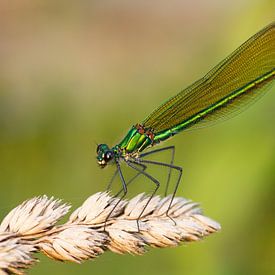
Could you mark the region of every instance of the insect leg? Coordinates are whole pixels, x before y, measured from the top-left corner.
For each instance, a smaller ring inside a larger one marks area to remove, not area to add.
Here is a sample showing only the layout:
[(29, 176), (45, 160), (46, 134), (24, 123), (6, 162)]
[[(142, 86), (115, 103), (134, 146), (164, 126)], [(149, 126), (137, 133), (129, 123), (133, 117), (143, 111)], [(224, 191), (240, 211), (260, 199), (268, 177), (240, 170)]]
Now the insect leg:
[(156, 165), (160, 166), (169, 167), (169, 168), (177, 170), (179, 173), (179, 175), (173, 192), (172, 197), (169, 204), (168, 208), (166, 212), (167, 217), (169, 217), (175, 224), (175, 222), (169, 215), (169, 211), (173, 202), (174, 198), (178, 188), (182, 175), (182, 167), (177, 166), (165, 163), (154, 161), (146, 160), (142, 159), (138, 159), (138, 160), (140, 163), (144, 163)]
[(115, 172), (109, 182), (106, 189), (108, 192), (110, 190), (113, 183), (115, 179), (118, 174), (119, 170), (118, 169), (118, 167)]
[[(141, 175), (141, 172), (139, 172), (129, 180), (126, 184), (127, 187), (139, 176)], [(142, 169), (142, 171), (145, 171), (147, 168), (147, 166), (143, 164), (136, 163), (136, 165), (140, 166)], [(121, 194), (122, 190), (123, 192), (123, 187), (115, 196), (116, 197)]]
[[(173, 165), (174, 163), (175, 150), (175, 146), (170, 146), (166, 147), (157, 149), (147, 152), (140, 154), (140, 158), (142, 158), (149, 155), (161, 152), (168, 150), (171, 151), (171, 156), (170, 165)], [(166, 184), (165, 189), (165, 191), (164, 195), (167, 196), (168, 191), (171, 177), (172, 167), (169, 167), (169, 170)]]
[(117, 158), (115, 161), (116, 163), (118, 172), (122, 183), (123, 189), (123, 194), (119, 199), (110, 212), (107, 216), (105, 222), (104, 227), (104, 231), (107, 231), (105, 230), (106, 228), (106, 224), (111, 215), (115, 209), (124, 197), (126, 196), (127, 192), (127, 185), (126, 183), (123, 175), (121, 169), (119, 162), (119, 161)]
[[(117, 168), (110, 181), (107, 186), (106, 190), (108, 191), (110, 190), (113, 183), (115, 179), (118, 174), (118, 168)], [(130, 179), (126, 184), (128, 186), (141, 174), (139, 173), (138, 173)], [(137, 165), (141, 166), (143, 170), (146, 170), (147, 166), (142, 164), (137, 164)], [(119, 195), (123, 190), (122, 188), (115, 196), (115, 197)]]
[(160, 185), (159, 181), (143, 170), (142, 170), (134, 165), (132, 164), (138, 164), (138, 162), (129, 160), (125, 161), (128, 166), (136, 170), (141, 174), (150, 179), (156, 186), (154, 190), (149, 198), (140, 214), (137, 219), (137, 225), (138, 231), (140, 231), (139, 222), (140, 219), (146, 208), (157, 191)]

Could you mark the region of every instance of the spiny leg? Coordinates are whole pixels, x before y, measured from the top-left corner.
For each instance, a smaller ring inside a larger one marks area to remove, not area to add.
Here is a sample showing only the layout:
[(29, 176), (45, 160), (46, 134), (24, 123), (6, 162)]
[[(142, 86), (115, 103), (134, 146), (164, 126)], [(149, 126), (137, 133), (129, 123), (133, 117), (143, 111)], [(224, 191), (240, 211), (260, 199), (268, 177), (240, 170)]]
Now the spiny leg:
[[(108, 185), (107, 186), (106, 190), (108, 191), (110, 190), (113, 183), (115, 179), (118, 174), (118, 170), (117, 168), (111, 179)], [(138, 173), (130, 179), (126, 184), (128, 186), (142, 173)], [(142, 167), (144, 171), (148, 167), (142, 164), (136, 164)], [(115, 196), (116, 197), (123, 191), (123, 187)]]
[[(157, 149), (144, 153), (140, 154), (140, 158), (142, 158), (149, 155), (164, 151), (169, 150), (171, 150), (172, 154), (170, 162), (170, 165), (173, 165), (174, 163), (175, 150), (175, 146), (170, 146), (166, 147)], [(165, 191), (164, 195), (167, 196), (168, 191), (170, 182), (172, 167), (169, 168), (169, 169)]]
[(145, 176), (151, 180), (151, 181), (155, 183), (156, 187), (146, 203), (143, 209), (139, 215), (137, 219), (137, 224), (138, 232), (140, 231), (139, 222), (140, 219), (145, 210), (153, 197), (157, 191), (160, 185), (159, 181), (153, 177), (143, 170), (140, 169), (134, 166), (133, 164), (140, 164), (135, 161), (125, 160), (128, 166), (136, 170), (141, 174)]
[(108, 192), (110, 190), (113, 183), (115, 179), (118, 174), (119, 170), (118, 172), (118, 167), (115, 172), (109, 182), (106, 189)]
[[(170, 165), (173, 165), (174, 161), (175, 150), (175, 146), (170, 146), (166, 147), (157, 149), (144, 153), (143, 152), (140, 156), (140, 158), (150, 155), (168, 150), (171, 150), (172, 154), (170, 162)], [(170, 166), (169, 170), (166, 184), (164, 196), (165, 195), (166, 197), (168, 192), (170, 180), (171, 178), (171, 173), (172, 169)], [(107, 190), (110, 190), (112, 184), (114, 180), (118, 174), (118, 168), (113, 175), (107, 187)], [(127, 182), (127, 186), (135, 180), (141, 173), (137, 173), (134, 177)], [(122, 188), (115, 196), (118, 196), (123, 190)], [(142, 169), (145, 170), (146, 170), (146, 168)], [(141, 164), (135, 163), (139, 165)]]
[[(129, 180), (126, 184), (127, 187), (139, 176), (141, 175), (141, 172), (139, 172)], [(145, 171), (147, 168), (147, 166), (142, 164), (137, 163), (135, 164), (142, 167), (142, 171)], [(115, 196), (116, 197), (123, 191), (123, 187)]]
[(156, 165), (160, 166), (169, 167), (178, 171), (179, 171), (179, 175), (175, 186), (174, 191), (167, 210), (166, 213), (167, 217), (169, 217), (175, 224), (175, 222), (169, 215), (169, 211), (173, 202), (174, 198), (178, 188), (182, 175), (182, 167), (177, 166), (155, 161), (146, 160), (142, 159), (138, 159), (138, 162)]
[(119, 199), (107, 216), (104, 224), (104, 231), (106, 231), (106, 225), (108, 220), (115, 209), (126, 195), (127, 193), (127, 185), (126, 183), (123, 175), (121, 169), (119, 162), (119, 161), (117, 158), (115, 161), (116, 163), (118, 172), (123, 186), (123, 194)]

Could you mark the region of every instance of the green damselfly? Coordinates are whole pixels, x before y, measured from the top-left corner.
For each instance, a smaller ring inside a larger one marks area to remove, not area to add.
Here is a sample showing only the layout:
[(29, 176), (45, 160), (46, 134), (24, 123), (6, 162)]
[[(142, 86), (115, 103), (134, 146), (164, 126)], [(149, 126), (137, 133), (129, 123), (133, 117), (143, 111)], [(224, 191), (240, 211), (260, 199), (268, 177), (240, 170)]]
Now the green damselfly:
[[(179, 184), (182, 174), (182, 168), (178, 166), (174, 165), (174, 160), (175, 146), (170, 146), (146, 152), (144, 150), (157, 145), (182, 131), (223, 119), (233, 114), (243, 106), (261, 96), (268, 87), (274, 82), (275, 74), (275, 23), (273, 22), (254, 35), (203, 77), (167, 101), (155, 110), (141, 123), (134, 125), (120, 143), (111, 148), (105, 144), (98, 145), (97, 150), (97, 160), (100, 167), (104, 168), (107, 164), (112, 163), (116, 164), (117, 169), (110, 183), (119, 174), (123, 187), (123, 194), (121, 200), (127, 193), (127, 187), (137, 176), (142, 174), (155, 184), (155, 190), (149, 198), (144, 208), (137, 219), (137, 225), (139, 230), (139, 220), (150, 201), (160, 186), (160, 182), (154, 177), (146, 172), (147, 165), (150, 164), (169, 168), (169, 172), (166, 187), (166, 194), (168, 189), (172, 169), (178, 171), (178, 178), (166, 213), (169, 218), (169, 210), (171, 206)], [(144, 157), (164, 150), (170, 150), (172, 157), (170, 162), (166, 163), (144, 159)], [(130, 167), (137, 171), (136, 176), (126, 182), (120, 167), (120, 162), (124, 162)], [(112, 210), (106, 220), (110, 217)]]

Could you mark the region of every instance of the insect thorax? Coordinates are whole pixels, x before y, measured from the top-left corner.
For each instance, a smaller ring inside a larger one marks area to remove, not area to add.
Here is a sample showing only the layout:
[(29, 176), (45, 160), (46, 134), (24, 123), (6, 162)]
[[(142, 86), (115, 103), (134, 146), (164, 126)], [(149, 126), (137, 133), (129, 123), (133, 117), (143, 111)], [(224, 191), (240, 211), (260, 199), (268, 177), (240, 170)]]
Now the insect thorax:
[(128, 156), (135, 157), (137, 156), (139, 152), (141, 152), (154, 144), (154, 135), (153, 131), (149, 129), (145, 129), (142, 124), (136, 124), (136, 125), (132, 127), (124, 138), (118, 145), (120, 149), (123, 156), (126, 157)]

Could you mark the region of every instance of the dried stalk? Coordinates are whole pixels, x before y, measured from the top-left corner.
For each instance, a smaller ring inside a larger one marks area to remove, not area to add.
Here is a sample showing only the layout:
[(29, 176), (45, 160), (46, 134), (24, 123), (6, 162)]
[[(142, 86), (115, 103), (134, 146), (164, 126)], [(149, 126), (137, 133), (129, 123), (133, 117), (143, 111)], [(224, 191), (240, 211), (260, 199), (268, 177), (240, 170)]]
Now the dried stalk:
[(34, 252), (40, 251), (55, 260), (66, 261), (81, 263), (82, 261), (95, 258), (107, 250), (117, 253), (128, 253), (140, 255), (144, 253), (147, 247), (170, 247), (177, 246), (183, 242), (198, 241), (212, 233), (220, 230), (220, 224), (202, 215), (198, 204), (183, 198), (175, 198), (169, 213), (170, 218), (165, 215), (171, 196), (160, 199), (159, 195), (154, 197), (144, 212), (139, 223), (140, 230), (138, 233), (136, 220), (148, 199), (144, 194), (140, 194), (129, 201), (121, 201), (110, 218), (104, 232), (104, 225), (106, 217), (118, 200), (105, 192), (92, 195), (77, 209), (71, 215), (67, 223), (60, 225), (55, 224), (69, 211), (70, 206), (58, 200), (44, 196), (31, 199), (24, 202), (13, 210), (5, 217), (0, 226), (0, 274), (23, 274), (25, 269), (30, 267), (36, 260), (33, 255)]

